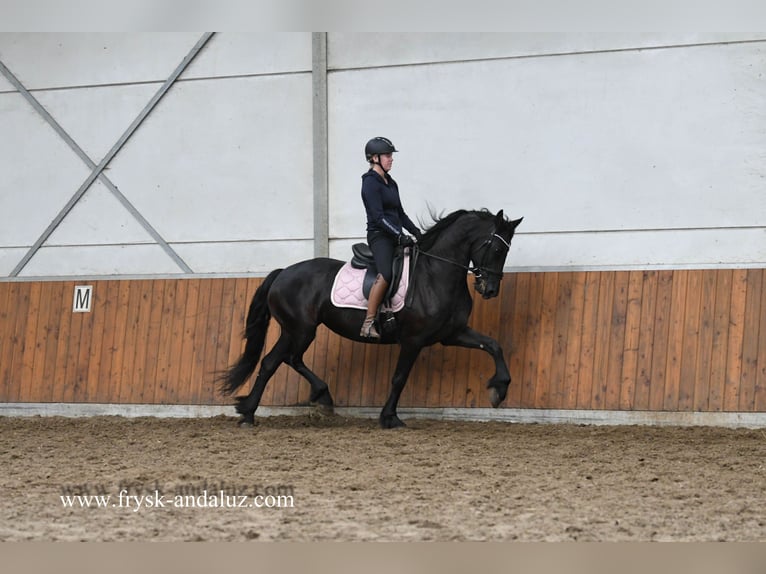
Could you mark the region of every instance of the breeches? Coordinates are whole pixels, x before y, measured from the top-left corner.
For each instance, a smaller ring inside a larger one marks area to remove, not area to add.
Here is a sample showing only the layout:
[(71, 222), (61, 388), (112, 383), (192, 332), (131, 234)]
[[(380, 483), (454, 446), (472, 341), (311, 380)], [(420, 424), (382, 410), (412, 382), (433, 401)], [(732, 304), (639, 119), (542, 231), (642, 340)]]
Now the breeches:
[(382, 275), (386, 282), (390, 285), (392, 277), (392, 265), (396, 244), (396, 239), (386, 233), (378, 232), (372, 232), (367, 234), (367, 240), (373, 254), (377, 269), (379, 274)]

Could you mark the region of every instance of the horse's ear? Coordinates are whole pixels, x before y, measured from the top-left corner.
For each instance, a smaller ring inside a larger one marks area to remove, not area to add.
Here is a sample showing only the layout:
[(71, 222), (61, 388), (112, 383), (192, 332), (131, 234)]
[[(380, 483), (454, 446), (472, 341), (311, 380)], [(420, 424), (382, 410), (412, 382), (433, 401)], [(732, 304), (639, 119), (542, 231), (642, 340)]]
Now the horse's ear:
[(516, 227), (522, 222), (523, 218), (522, 216), (521, 218), (520, 218), (516, 220), (512, 220), (510, 223), (513, 229), (515, 230)]
[(500, 209), (496, 216), (496, 223), (501, 223), (505, 220), (504, 219), (503, 209)]

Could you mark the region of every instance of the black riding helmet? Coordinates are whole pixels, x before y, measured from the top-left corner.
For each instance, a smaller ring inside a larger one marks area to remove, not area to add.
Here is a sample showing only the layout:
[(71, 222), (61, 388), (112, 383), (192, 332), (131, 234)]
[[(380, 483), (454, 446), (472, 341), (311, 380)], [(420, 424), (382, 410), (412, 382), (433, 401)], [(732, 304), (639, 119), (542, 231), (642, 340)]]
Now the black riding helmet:
[(375, 137), (367, 142), (365, 149), (365, 154), (367, 162), (371, 161), (374, 155), (386, 154), (396, 152), (394, 145), (390, 140), (384, 137)]

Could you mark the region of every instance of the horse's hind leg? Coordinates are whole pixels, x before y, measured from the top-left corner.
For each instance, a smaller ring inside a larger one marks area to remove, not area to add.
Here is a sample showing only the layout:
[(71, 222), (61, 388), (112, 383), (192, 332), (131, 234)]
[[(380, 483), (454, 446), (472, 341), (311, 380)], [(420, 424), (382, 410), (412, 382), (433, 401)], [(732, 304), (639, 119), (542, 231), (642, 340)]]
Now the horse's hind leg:
[(261, 366), (255, 382), (248, 396), (237, 398), (236, 411), (242, 415), (239, 425), (253, 425), (255, 412), (259, 404), (266, 386), (268, 382), (280, 365), (289, 358), (290, 342), (287, 336), (283, 333), (272, 349), (264, 357), (261, 362)]
[(288, 363), (300, 374), (308, 381), (311, 386), (310, 402), (318, 407), (323, 414), (333, 414), (334, 403), (327, 384), (305, 365), (303, 361), (303, 356), (314, 338), (315, 331), (304, 337), (294, 345)]

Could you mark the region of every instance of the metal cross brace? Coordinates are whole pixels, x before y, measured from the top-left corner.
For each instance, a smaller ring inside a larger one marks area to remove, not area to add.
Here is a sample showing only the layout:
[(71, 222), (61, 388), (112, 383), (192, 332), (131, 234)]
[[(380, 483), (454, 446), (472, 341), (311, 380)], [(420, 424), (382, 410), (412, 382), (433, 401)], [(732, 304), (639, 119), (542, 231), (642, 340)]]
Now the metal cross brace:
[(28, 102), (50, 125), (91, 170), (90, 174), (12, 271), (10, 277), (17, 276), (79, 201), (96, 179), (100, 179), (110, 191), (185, 273), (194, 273), (184, 261), (160, 235), (156, 230), (108, 178), (103, 171), (175, 82), (213, 35), (213, 33), (205, 33), (155, 94), (98, 165), (93, 162), (82, 149), (19, 81), (4, 64), (0, 61), (0, 71)]

